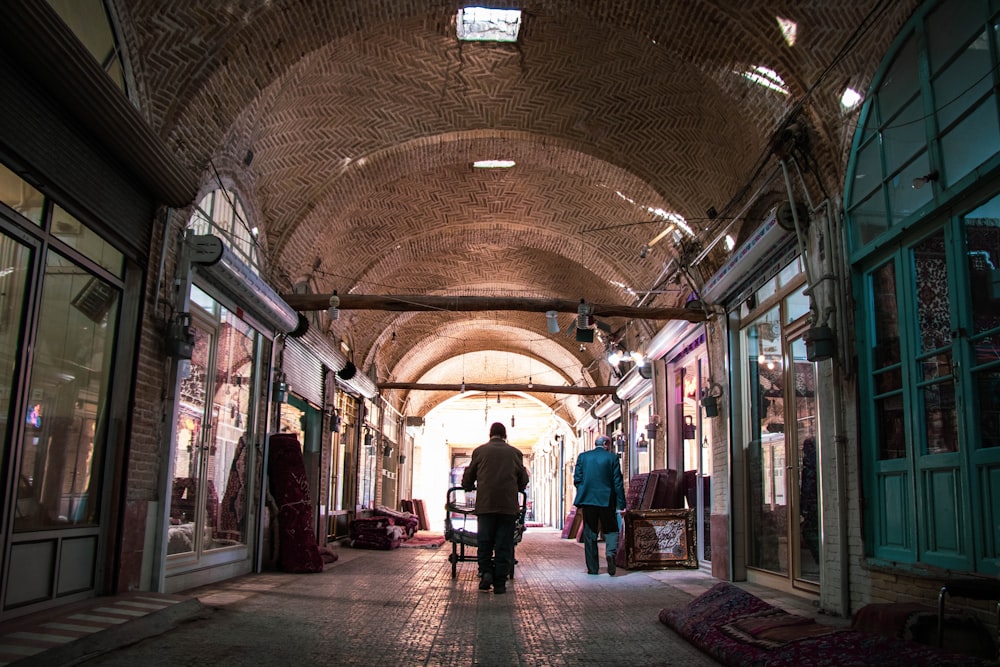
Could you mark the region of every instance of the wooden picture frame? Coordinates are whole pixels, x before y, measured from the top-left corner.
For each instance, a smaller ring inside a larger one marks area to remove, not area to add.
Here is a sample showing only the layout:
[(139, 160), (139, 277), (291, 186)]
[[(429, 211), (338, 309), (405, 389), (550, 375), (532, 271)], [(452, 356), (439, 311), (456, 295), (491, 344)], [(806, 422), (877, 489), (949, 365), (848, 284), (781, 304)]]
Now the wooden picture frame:
[(626, 559), (626, 569), (639, 569), (698, 568), (695, 523), (695, 511), (691, 509), (659, 509), (649, 510), (626, 511), (624, 515)]

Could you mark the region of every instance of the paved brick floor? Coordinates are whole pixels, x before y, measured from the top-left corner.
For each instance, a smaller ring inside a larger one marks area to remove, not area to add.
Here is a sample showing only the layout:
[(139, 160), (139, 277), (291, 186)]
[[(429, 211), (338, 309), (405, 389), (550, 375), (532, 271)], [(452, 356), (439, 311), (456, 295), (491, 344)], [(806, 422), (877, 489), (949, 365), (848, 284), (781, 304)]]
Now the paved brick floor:
[[(148, 629), (130, 636), (131, 622), (112, 629), (99, 647), (84, 651), (44, 654), (35, 656), (32, 664), (229, 666), (234, 665), (353, 665), (386, 667), (400, 665), (718, 665), (657, 620), (659, 608), (680, 605), (718, 581), (701, 571), (618, 571), (617, 576), (587, 575), (581, 545), (547, 529), (529, 529), (517, 550), (516, 576), (503, 596), (478, 591), (475, 562), (460, 562), (454, 579), (448, 559), (450, 546), (373, 551), (336, 547), (340, 559), (318, 574), (263, 573), (185, 592), (200, 603), (187, 617), (167, 624), (153, 637)], [(770, 600), (798, 613), (809, 612), (809, 602), (775, 594)]]

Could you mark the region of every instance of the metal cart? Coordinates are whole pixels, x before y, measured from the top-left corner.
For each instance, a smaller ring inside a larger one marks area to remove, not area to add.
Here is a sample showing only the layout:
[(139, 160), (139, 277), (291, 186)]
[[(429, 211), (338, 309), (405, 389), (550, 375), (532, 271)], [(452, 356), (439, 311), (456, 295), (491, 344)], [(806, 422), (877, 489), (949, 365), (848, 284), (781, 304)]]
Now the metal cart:
[[(452, 551), (449, 557), (453, 578), (457, 577), (457, 566), (458, 562), (477, 561), (477, 556), (474, 550), (467, 554), (466, 547), (476, 547), (478, 542), (477, 529), (477, 520), (475, 512), (475, 491), (466, 491), (461, 487), (451, 487), (447, 493), (444, 538), (452, 544)], [(514, 545), (520, 544), (525, 528), (526, 505), (527, 499), (526, 492), (518, 492), (520, 509), (515, 526)], [(513, 580), (514, 574), (514, 566), (518, 561), (514, 558), (509, 575)]]

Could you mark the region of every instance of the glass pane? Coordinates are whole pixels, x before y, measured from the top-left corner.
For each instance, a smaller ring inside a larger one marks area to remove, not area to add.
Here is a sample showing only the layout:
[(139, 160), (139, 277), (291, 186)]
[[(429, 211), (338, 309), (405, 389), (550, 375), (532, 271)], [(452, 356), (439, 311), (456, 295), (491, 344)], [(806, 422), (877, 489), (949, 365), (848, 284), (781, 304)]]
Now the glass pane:
[[(0, 434), (7, 434), (12, 415), (11, 397), (13, 392), (21, 348), (19, 342), (22, 338), (23, 322), (32, 254), (31, 250), (5, 235), (0, 235)], [(40, 426), (39, 416), (28, 412), (27, 421), (29, 428)]]
[(774, 295), (777, 291), (777, 276), (770, 279), (756, 291), (755, 295), (757, 304), (761, 304)]
[[(964, 217), (966, 239), (974, 332), (990, 331), (1000, 327), (1000, 197), (996, 197), (990, 202)], [(992, 347), (993, 339), (984, 343)], [(991, 354), (996, 354), (995, 348)]]
[[(992, 86), (993, 80), (991, 73), (991, 60), (986, 34), (982, 33), (975, 41), (971, 43), (964, 53), (939, 76), (933, 82), (934, 97), (938, 120), (938, 128), (946, 129), (977, 100), (986, 94)], [(931, 36), (938, 35), (941, 31), (933, 31)]]
[(912, 248), (912, 257), (914, 272), (914, 285), (917, 295), (915, 307), (917, 311), (917, 324), (919, 331), (920, 350), (925, 351), (935, 350), (950, 345), (952, 340), (950, 318), (951, 309), (948, 278), (948, 268), (944, 242), (944, 233), (943, 228)]
[(894, 261), (890, 261), (875, 270), (871, 276), (871, 284), (874, 334), (873, 364), (876, 369), (900, 363), (899, 317), (898, 312)]
[(855, 247), (860, 248), (870, 242), (887, 229), (889, 223), (882, 189), (878, 188), (874, 194), (851, 211), (852, 229)]
[(167, 554), (192, 552), (196, 549), (197, 534), (195, 528), (201, 497), (199, 483), (206, 440), (205, 427), (206, 398), (209, 386), (209, 372), (213, 341), (211, 333), (198, 326), (192, 326), (194, 342), (189, 371), (180, 381), (179, 404), (174, 451), (174, 478), (172, 484)]
[(788, 549), (788, 528), (786, 486), (785, 416), (780, 325), (778, 308), (773, 308), (744, 330), (748, 377), (751, 402), (748, 426), (750, 430), (747, 455), (750, 513), (748, 566), (787, 574), (789, 566)]
[(120, 296), (118, 291), (55, 253), (50, 253), (46, 263), (26, 413), (28, 421), (21, 446), (15, 524), (15, 531), (27, 531), (62, 526), (94, 525), (98, 522), (104, 448), (100, 440), (106, 432), (108, 394)]
[(902, 373), (900, 365), (896, 365), (886, 370), (881, 370), (876, 372), (873, 377), (875, 385), (875, 393), (878, 395), (900, 389), (902, 386)]
[(896, 57), (878, 88), (878, 97), (882, 119), (892, 118), (919, 90), (919, 83), (917, 63), (917, 50), (916, 39), (911, 35), (898, 53)]
[(894, 173), (913, 156), (926, 148), (926, 131), (923, 117), (922, 100), (917, 98), (905, 107), (904, 111), (898, 116), (890, 120), (888, 124), (883, 131), (883, 143), (886, 159), (886, 173)]
[(80, 41), (94, 57), (97, 62), (103, 66), (107, 54), (114, 49), (114, 39), (105, 9), (102, 0), (48, 0), (50, 4)]
[(882, 184), (883, 178), (881, 163), (880, 141), (876, 138), (860, 149), (856, 155), (854, 181), (852, 185), (851, 204), (855, 204), (866, 197)]
[(998, 121), (995, 95), (990, 95), (980, 107), (941, 137), (941, 144), (946, 178), (949, 185), (953, 184), (1000, 151), (1000, 125)]
[(876, 427), (878, 432), (879, 456), (880, 460), (903, 458), (907, 457), (903, 403), (901, 393), (875, 401), (875, 409)]
[(919, 362), (920, 371), (919, 376), (922, 381), (929, 381), (946, 377), (951, 376), (952, 372), (951, 355), (950, 350), (924, 359)]
[(31, 186), (16, 174), (0, 164), (0, 202), (8, 206), (35, 224), (40, 225), (42, 220), (44, 199), (42, 193)]
[(990, 370), (976, 373), (975, 378), (976, 404), (978, 409), (979, 425), (979, 438), (982, 447), (995, 447), (1000, 446), (1000, 369), (995, 368)]
[(914, 188), (914, 183), (922, 183), (916, 179), (921, 179), (930, 173), (930, 167), (927, 153), (924, 152), (892, 178), (888, 186), (888, 192), (891, 210), (891, 224), (895, 225), (912, 215), (922, 206), (933, 199), (934, 187), (929, 183), (924, 183)]
[(218, 548), (246, 543), (248, 499), (246, 495), (248, 450), (247, 431), (249, 423), (256, 341), (256, 335), (251, 328), (228, 311), (224, 311), (218, 336), (212, 428), (214, 439), (207, 456), (207, 471), (209, 475), (206, 491), (206, 503), (213, 509), (206, 518), (206, 534), (211, 537), (205, 549)]
[(797, 569), (795, 573), (796, 577), (818, 583), (820, 574), (819, 543), (820, 534), (818, 484), (818, 463), (816, 447), (817, 427), (816, 421), (817, 417), (815, 364), (807, 360), (805, 342), (801, 337), (792, 342), (790, 350), (792, 362), (795, 425), (792, 437), (797, 444), (799, 492), (798, 505), (799, 517)]
[(985, 16), (981, 8), (981, 3), (941, 3), (943, 4), (928, 16), (927, 25), (928, 52), (932, 71), (937, 72), (943, 63), (950, 58), (971, 35), (978, 31), (982, 32)]
[(920, 393), (924, 417), (924, 431), (926, 435), (926, 453), (933, 454), (952, 452), (958, 451), (958, 420), (956, 408), (954, 382), (943, 382), (923, 388)]
[(117, 276), (121, 276), (124, 268), (123, 255), (106, 241), (60, 207), (54, 206), (52, 217), (52, 234), (71, 247)]
[(803, 284), (803, 287), (786, 297), (785, 301), (786, 307), (785, 322), (792, 322), (809, 313), (810, 298), (804, 293), (808, 286)]

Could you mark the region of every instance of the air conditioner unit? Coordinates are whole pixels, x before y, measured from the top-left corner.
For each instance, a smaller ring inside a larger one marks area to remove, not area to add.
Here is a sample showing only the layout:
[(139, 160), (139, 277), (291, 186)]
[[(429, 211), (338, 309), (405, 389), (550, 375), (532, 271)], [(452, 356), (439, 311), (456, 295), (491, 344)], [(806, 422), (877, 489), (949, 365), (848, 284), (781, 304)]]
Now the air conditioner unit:
[(185, 238), (186, 250), (191, 263), (199, 273), (212, 285), (224, 293), (236, 306), (244, 309), (278, 332), (297, 337), (305, 333), (308, 328), (308, 320), (292, 308), (259, 276), (255, 273), (226, 247), (221, 238), (211, 235), (190, 235)]

